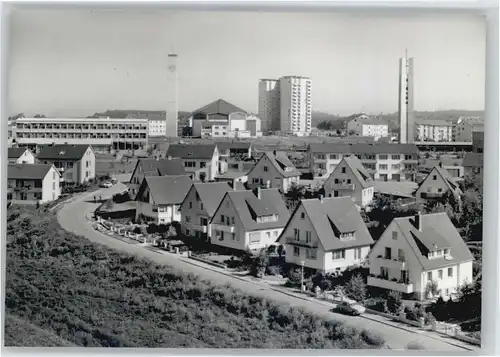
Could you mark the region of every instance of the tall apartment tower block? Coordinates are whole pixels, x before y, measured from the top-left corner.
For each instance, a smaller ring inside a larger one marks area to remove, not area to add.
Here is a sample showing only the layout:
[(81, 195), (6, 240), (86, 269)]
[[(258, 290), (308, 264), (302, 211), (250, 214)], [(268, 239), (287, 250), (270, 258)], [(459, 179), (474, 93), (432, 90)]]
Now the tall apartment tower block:
[(259, 114), (261, 118), (263, 127), (269, 129), (266, 131), (280, 131), (285, 133), (303, 136), (307, 135), (311, 132), (312, 126), (311, 79), (306, 77), (294, 76), (285, 76), (278, 79), (264, 79), (259, 82)]
[(262, 132), (266, 135), (273, 131), (280, 131), (280, 81), (276, 79), (261, 79), (259, 83), (259, 116), (261, 120), (261, 126)]
[(415, 134), (414, 98), (414, 90), (413, 73), (414, 63), (413, 58), (409, 58), (406, 56), (399, 59), (399, 106), (398, 104), (400, 130), (399, 131), (399, 139), (400, 143), (414, 143)]
[(167, 62), (168, 67), (167, 76), (167, 88), (166, 123), (166, 131), (165, 135), (168, 137), (178, 137), (178, 66), (178, 58), (177, 54), (169, 54)]

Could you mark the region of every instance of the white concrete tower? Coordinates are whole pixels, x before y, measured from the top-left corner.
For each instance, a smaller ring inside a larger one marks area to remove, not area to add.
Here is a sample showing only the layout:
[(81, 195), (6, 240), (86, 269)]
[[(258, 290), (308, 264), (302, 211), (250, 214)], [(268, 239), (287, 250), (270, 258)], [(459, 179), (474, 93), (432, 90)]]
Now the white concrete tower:
[(279, 80), (275, 79), (261, 79), (259, 83), (259, 115), (261, 122), (262, 132), (266, 135), (271, 131), (280, 131), (280, 95)]
[(166, 131), (165, 135), (168, 137), (178, 137), (178, 66), (178, 58), (177, 54), (170, 53), (172, 54), (168, 54), (168, 58), (167, 65), (168, 63), (167, 74), (167, 95), (166, 118)]
[(281, 115), (280, 126), (280, 130), (287, 133), (302, 136), (306, 136), (310, 134), (312, 128), (311, 124), (312, 116), (311, 91), (311, 79), (306, 77), (292, 76), (280, 77), (280, 111)]
[(398, 106), (400, 131), (399, 129), (399, 139), (400, 143), (414, 143), (415, 131), (414, 103), (413, 72), (413, 58), (408, 58), (407, 55), (404, 57), (399, 59), (399, 100)]

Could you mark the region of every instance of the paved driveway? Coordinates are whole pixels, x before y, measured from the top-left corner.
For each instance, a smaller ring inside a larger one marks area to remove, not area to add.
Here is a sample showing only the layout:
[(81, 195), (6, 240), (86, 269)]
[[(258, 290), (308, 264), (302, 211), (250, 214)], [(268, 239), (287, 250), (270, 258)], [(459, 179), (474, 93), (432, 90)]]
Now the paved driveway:
[[(67, 204), (58, 212), (58, 219), (62, 227), (66, 230), (85, 237), (93, 242), (103, 244), (111, 248), (148, 258), (160, 264), (169, 265), (185, 272), (192, 273), (219, 284), (229, 284), (249, 294), (269, 298), (275, 301), (292, 305), (329, 319), (345, 322), (350, 325), (360, 328), (365, 328), (380, 333), (384, 338), (391, 349), (404, 349), (411, 342), (418, 342), (428, 350), (445, 351), (464, 351), (464, 344), (449, 337), (449, 343), (442, 338), (435, 338), (432, 333), (424, 332), (417, 333), (398, 328), (370, 318), (345, 316), (329, 312), (330, 306), (315, 301), (274, 290), (270, 287), (263, 286), (228, 274), (224, 274), (207, 266), (203, 267), (172, 254), (164, 253), (149, 249), (140, 244), (130, 244), (108, 236), (94, 230), (91, 223), (86, 219), (86, 215), (94, 210), (98, 204), (91, 203), (89, 198), (97, 193), (91, 193), (87, 196), (82, 196), (74, 201)], [(123, 183), (118, 184), (112, 187), (99, 190), (98, 194), (102, 195), (102, 199), (111, 197), (115, 193), (121, 192), (127, 188)], [(116, 177), (123, 182), (127, 179)]]

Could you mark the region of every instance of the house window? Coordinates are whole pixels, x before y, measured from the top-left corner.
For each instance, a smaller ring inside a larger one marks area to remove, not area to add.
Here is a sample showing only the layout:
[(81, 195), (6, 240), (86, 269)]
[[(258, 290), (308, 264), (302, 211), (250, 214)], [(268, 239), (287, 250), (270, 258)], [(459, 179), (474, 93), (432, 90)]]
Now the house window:
[(443, 279), (443, 270), (441, 269), (439, 270), (438, 271), (438, 277), (440, 280)]
[(388, 277), (388, 268), (384, 267), (381, 267), (381, 274), (379, 275), (383, 276), (381, 277), (387, 279)]
[(225, 216), (223, 215), (221, 215), (221, 223), (224, 223), (225, 219)]
[(200, 162), (200, 168), (205, 168), (206, 166), (206, 162)]
[(300, 214), (301, 219), (305, 219), (305, 213), (303, 212), (301, 212), (301, 216)]
[(379, 159), (382, 160), (386, 160), (388, 159), (388, 155), (384, 154), (380, 154), (382, 155), (379, 155)]
[(268, 170), (268, 166), (264, 166), (263, 168), (264, 172), (267, 172)]
[(86, 161), (86, 168), (89, 168), (90, 166), (90, 161)]
[(448, 277), (453, 277), (453, 268), (448, 268)]
[(294, 238), (297, 242), (299, 239), (299, 229), (294, 228)]
[(346, 168), (344, 167), (341, 168), (341, 173), (346, 173)]
[(277, 237), (278, 235), (278, 231), (274, 231), (274, 237)]
[(384, 258), (387, 259), (391, 259), (392, 253), (391, 248), (389, 247), (385, 247), (385, 251)]
[(332, 256), (332, 260), (336, 260), (345, 259), (345, 250), (336, 250), (338, 251), (333, 251)]
[(433, 271), (427, 273), (427, 279), (428, 281), (432, 281), (432, 272)]
[(294, 256), (295, 256), (299, 257), (300, 255), (300, 247), (298, 247), (294, 246), (293, 251)]
[(449, 253), (449, 249), (444, 249), (444, 255), (448, 255)]
[(394, 160), (399, 160), (400, 159), (400, 155), (399, 154), (397, 155), (391, 155), (391, 159)]
[(437, 175), (433, 175), (433, 179), (432, 177), (433, 180), (437, 180)]
[(442, 188), (438, 188), (438, 192), (440, 193), (444, 190)]
[(405, 257), (405, 253), (403, 249), (398, 249), (398, 259), (400, 262), (404, 262), (406, 261)]
[(42, 193), (38, 192), (35, 192), (34, 194), (34, 198), (37, 200), (41, 200), (42, 198)]
[(56, 184), (54, 181), (53, 183), (52, 187), (53, 185), (53, 190), (56, 190)]
[(388, 165), (386, 164), (380, 164), (379, 166), (380, 170), (386, 170), (388, 169)]
[(347, 184), (351, 184), (351, 179), (347, 179)]
[(200, 203), (200, 210), (203, 210), (204, 208), (203, 203)]
[(309, 243), (310, 243), (312, 239), (312, 235), (310, 231), (306, 231), (306, 242)]
[(56, 174), (57, 173), (53, 172), (53, 180), (57, 179), (56, 178)]
[(189, 209), (192, 209), (193, 204), (191, 203), (193, 202), (189, 202)]
[(235, 241), (236, 235), (235, 233), (232, 233), (232, 240)]
[(337, 155), (335, 154), (330, 154), (330, 156), (329, 156), (331, 160), (336, 160), (337, 159)]
[(354, 251), (354, 259), (356, 260), (360, 260), (361, 258), (361, 248), (355, 248)]
[(234, 227), (235, 223), (235, 218), (233, 215), (231, 218), (231, 223)]
[(394, 231), (392, 233), (392, 238), (393, 240), (397, 240), (398, 233)]
[(313, 259), (313, 260), (317, 258), (317, 256), (316, 249), (308, 249), (310, 248), (306, 249), (306, 258), (309, 259)]

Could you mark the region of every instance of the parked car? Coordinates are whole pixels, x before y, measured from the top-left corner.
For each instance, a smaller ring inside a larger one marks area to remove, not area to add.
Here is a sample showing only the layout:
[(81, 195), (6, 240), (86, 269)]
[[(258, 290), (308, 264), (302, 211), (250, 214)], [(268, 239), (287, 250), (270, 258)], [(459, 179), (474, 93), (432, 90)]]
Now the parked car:
[(357, 316), (361, 315), (362, 314), (366, 311), (366, 308), (354, 301), (344, 301), (337, 305), (338, 306), (330, 311), (335, 312), (336, 312), (348, 315)]
[(113, 186), (114, 185), (110, 182), (108, 181), (106, 182), (102, 182), (100, 185), (100, 187), (105, 188), (109, 188)]

